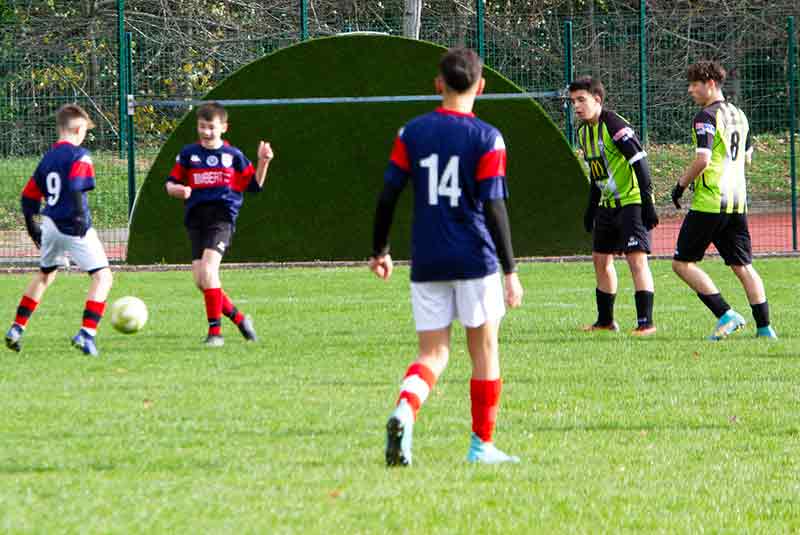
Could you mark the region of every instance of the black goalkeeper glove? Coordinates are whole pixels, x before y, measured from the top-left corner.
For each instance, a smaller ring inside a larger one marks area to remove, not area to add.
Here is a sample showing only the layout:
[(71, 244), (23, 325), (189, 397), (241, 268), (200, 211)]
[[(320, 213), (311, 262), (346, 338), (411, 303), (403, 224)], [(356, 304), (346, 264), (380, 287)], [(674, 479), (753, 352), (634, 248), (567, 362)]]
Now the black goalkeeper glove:
[(41, 249), (42, 232), (40, 226), (37, 224), (32, 228), (28, 230), (30, 236), (35, 246), (39, 249)]
[(647, 201), (643, 201), (641, 209), (642, 209), (642, 220), (645, 227), (648, 231), (656, 227), (659, 223), (659, 219), (656, 211), (654, 206), (651, 202)]
[(685, 187), (680, 185), (680, 183), (676, 183), (672, 190), (671, 195), (673, 203), (677, 209), (681, 208), (680, 200), (685, 190)]

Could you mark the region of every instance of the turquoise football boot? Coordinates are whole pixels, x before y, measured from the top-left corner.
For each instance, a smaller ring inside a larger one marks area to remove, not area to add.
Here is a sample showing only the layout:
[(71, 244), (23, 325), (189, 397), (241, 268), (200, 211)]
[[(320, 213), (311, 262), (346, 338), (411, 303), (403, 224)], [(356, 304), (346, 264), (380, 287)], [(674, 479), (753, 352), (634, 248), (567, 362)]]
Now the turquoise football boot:
[(406, 400), (402, 399), (391, 415), (386, 426), (387, 431), (386, 448), (385, 454), (387, 466), (408, 466), (412, 464), (412, 437), (413, 433), (414, 417), (412, 409)]
[(709, 340), (716, 341), (720, 340), (730, 335), (737, 330), (743, 327), (746, 323), (744, 318), (739, 313), (732, 309), (728, 309), (719, 319), (712, 333), (709, 337)]
[(756, 334), (756, 338), (765, 338), (775, 340), (779, 339), (777, 335), (773, 328), (769, 325), (758, 328)]
[(467, 457), (467, 461), (471, 463), (493, 464), (508, 463), (520, 463), (519, 457), (509, 455), (498, 449), (493, 442), (484, 442), (474, 433), (472, 433), (469, 451)]

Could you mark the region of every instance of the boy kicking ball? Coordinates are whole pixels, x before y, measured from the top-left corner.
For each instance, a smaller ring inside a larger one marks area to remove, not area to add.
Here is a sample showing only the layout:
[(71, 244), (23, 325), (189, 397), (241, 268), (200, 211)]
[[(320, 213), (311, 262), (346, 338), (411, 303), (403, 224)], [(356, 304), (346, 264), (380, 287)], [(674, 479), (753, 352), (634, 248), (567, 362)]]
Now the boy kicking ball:
[(166, 191), (171, 196), (184, 201), (185, 209), (184, 221), (192, 247), (192, 271), (195, 284), (203, 292), (208, 322), (208, 334), (205, 340), (206, 346), (219, 347), (225, 343), (221, 331), (221, 317), (224, 313), (238, 328), (246, 340), (256, 341), (257, 337), (250, 317), (239, 311), (222, 289), (219, 271), (222, 258), (230, 245), (239, 211), (242, 205), (244, 192), (259, 192), (263, 187), (269, 165), (274, 156), (269, 142), (260, 141), (257, 151), (258, 163), (255, 169), (242, 151), (222, 140), (222, 135), (228, 130), (227, 113), (223, 106), (212, 101), (199, 107), (197, 113), (198, 142), (185, 146), (180, 152), (166, 184)]

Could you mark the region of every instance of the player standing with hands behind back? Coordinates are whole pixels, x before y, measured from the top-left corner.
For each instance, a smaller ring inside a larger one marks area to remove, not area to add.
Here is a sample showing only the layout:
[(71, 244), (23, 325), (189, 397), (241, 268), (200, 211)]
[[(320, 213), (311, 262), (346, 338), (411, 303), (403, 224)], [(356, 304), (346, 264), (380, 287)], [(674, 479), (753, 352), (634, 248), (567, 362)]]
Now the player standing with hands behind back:
[(624, 253), (634, 282), (637, 327), (630, 333), (635, 336), (648, 336), (657, 332), (653, 320), (654, 283), (647, 256), (650, 252), (650, 231), (659, 224), (653, 198), (647, 155), (629, 123), (613, 111), (605, 109), (606, 90), (600, 80), (586, 76), (573, 81), (569, 87), (569, 94), (576, 113), (582, 122), (578, 130), (578, 141), (590, 170), (590, 188), (588, 204), (584, 217), (584, 228), (593, 235), (592, 256), (596, 278), (596, 300), (598, 315), (597, 322), (582, 328), (586, 331), (610, 330), (616, 332), (619, 328), (613, 313), (618, 281), (614, 263), (614, 254)]
[(227, 111), (217, 102), (208, 102), (197, 109), (197, 129), (199, 141), (184, 147), (179, 154), (166, 184), (166, 191), (171, 196), (185, 201), (185, 221), (192, 248), (192, 272), (196, 286), (203, 292), (208, 322), (208, 334), (204, 344), (213, 347), (223, 346), (224, 342), (221, 332), (221, 317), (223, 313), (236, 325), (246, 340), (255, 341), (256, 335), (250, 316), (245, 316), (236, 308), (222, 288), (219, 272), (222, 257), (230, 244), (245, 191), (260, 192), (264, 184), (269, 164), (274, 155), (269, 142), (260, 141), (257, 151), (258, 163), (256, 169), (240, 150), (223, 141), (222, 136), (228, 130)]
[(464, 325), (472, 364), (471, 392), (473, 431), (467, 458), (469, 462), (496, 463), (520, 461), (496, 448), (492, 441), (502, 384), (500, 376), (498, 349), (498, 328), (505, 311), (501, 278), (498, 272), (498, 256), (505, 276), (505, 302), (512, 307), (520, 306), (523, 292), (516, 272), (507, 213), (504, 200), (508, 195), (505, 181), (506, 149), (502, 135), (496, 128), (476, 118), (472, 111), (475, 97), (484, 89), (481, 60), (474, 51), (462, 48), (449, 50), (440, 61), (436, 87), (443, 97), (442, 106), (405, 124), (396, 138), (377, 207), (370, 269), (379, 277), (388, 280), (393, 268), (388, 243), (388, 235), (397, 201), (410, 176), (414, 192), (414, 221), (412, 234), (411, 283), (412, 306), (419, 342), (418, 358), (407, 370), (396, 407), (387, 424), (386, 465), (411, 465), (412, 432), (417, 413), (448, 363), (451, 323), (455, 317)]
[(752, 147), (748, 120), (742, 111), (724, 99), (721, 87), (726, 77), (726, 71), (717, 62), (703, 61), (690, 66), (687, 71), (688, 91), (696, 104), (703, 107), (692, 120), (692, 135), (696, 145), (696, 158), (678, 180), (672, 191), (672, 198), (676, 208), (681, 208), (680, 200), (686, 188), (691, 184), (694, 192), (690, 209), (681, 226), (673, 259), (673, 271), (697, 293), (698, 297), (717, 318), (717, 324), (708, 339), (720, 340), (745, 325), (745, 319), (726, 302), (710, 277), (697, 264), (703, 257), (708, 246), (713, 243), (721, 256), (737, 277), (746, 293), (757, 328), (755, 336), (773, 339), (778, 337), (770, 325), (768, 304), (762, 279), (752, 265), (752, 249), (746, 214), (747, 208), (745, 170), (745, 163), (751, 163)]

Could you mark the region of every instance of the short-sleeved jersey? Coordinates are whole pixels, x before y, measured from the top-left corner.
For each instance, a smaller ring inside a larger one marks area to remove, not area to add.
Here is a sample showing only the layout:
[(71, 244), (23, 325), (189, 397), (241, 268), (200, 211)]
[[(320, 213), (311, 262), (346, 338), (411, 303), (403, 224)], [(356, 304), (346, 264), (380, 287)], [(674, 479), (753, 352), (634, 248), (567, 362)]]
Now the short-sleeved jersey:
[[(70, 235), (78, 235), (75, 218), (79, 211), (86, 214), (88, 225), (91, 226), (91, 219), (86, 192), (95, 188), (95, 172), (89, 150), (66, 141), (60, 141), (52, 146), (39, 163), (22, 192), (22, 202), (30, 207), (34, 212), (38, 212), (44, 199), (44, 208), (41, 213), (54, 221), (60, 232)], [(82, 207), (77, 206), (75, 192), (81, 192), (80, 199)]]
[(485, 201), (506, 198), (508, 194), (505, 180), (506, 166), (506, 147), (503, 137), (496, 128), (478, 119), (472, 114), (465, 114), (439, 108), (433, 112), (415, 118), (403, 127), (396, 137), (384, 180), (398, 189), (404, 188), (410, 176), (414, 193), (414, 213), (411, 250), (411, 280), (417, 282), (468, 279), (484, 277), (499, 270), (495, 245), (487, 229), (483, 207)]
[(724, 101), (716, 101), (695, 115), (692, 126), (692, 137), (698, 153), (710, 154), (710, 163), (703, 173), (694, 179), (693, 186), (694, 193), (691, 204), (691, 210), (709, 213), (747, 213), (745, 170), (746, 155), (752, 152), (752, 144), (748, 120), (744, 113), (732, 104)]
[(637, 178), (633, 166), (635, 162), (647, 156), (631, 125), (614, 111), (602, 110), (597, 124), (585, 123), (578, 128), (578, 141), (588, 165), (592, 187), (598, 187), (601, 192), (600, 205), (608, 207), (620, 207), (632, 204), (641, 204), (641, 196)]
[(167, 180), (192, 188), (191, 196), (185, 200), (185, 221), (189, 218), (192, 209), (199, 204), (208, 203), (222, 204), (226, 207), (230, 222), (235, 222), (243, 202), (244, 191), (259, 192), (261, 188), (255, 178), (255, 170), (252, 164), (240, 150), (225, 142), (220, 148), (212, 150), (204, 148), (199, 142), (184, 146), (177, 157), (176, 162)]

